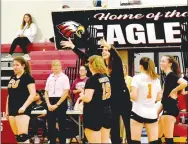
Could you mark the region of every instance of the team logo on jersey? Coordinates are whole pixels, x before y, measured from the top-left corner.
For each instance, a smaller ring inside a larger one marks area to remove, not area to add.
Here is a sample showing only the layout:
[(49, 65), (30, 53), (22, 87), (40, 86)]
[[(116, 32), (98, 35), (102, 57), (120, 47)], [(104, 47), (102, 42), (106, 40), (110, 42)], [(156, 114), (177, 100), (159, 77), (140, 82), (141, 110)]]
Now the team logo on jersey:
[(16, 80), (16, 81), (13, 79), (12, 79), (9, 81), (8, 88), (17, 88), (19, 84), (20, 80), (21, 79)]
[(80, 24), (74, 21), (67, 21), (65, 22), (64, 22), (58, 25), (57, 26), (58, 29), (60, 34), (65, 38), (67, 39), (69, 38), (74, 39), (74, 37), (75, 35), (80, 38), (82, 38), (82, 36), (85, 32), (85, 28)]

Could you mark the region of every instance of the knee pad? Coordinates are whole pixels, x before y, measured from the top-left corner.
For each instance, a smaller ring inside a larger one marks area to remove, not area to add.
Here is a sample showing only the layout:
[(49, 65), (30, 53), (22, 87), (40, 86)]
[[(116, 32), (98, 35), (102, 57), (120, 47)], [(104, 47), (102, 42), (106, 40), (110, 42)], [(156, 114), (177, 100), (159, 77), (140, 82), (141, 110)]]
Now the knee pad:
[(15, 136), (16, 141), (19, 141), (19, 137), (20, 136), (16, 135)]
[(159, 144), (158, 141), (158, 140), (149, 142), (151, 144)]
[(17, 139), (18, 139), (18, 142), (24, 142), (29, 139), (29, 136), (26, 134), (20, 134)]
[(140, 141), (132, 140), (131, 139), (131, 144), (141, 144), (141, 142)]
[(160, 138), (158, 138), (158, 144), (162, 144), (162, 139)]
[(174, 144), (173, 138), (165, 138), (166, 144)]

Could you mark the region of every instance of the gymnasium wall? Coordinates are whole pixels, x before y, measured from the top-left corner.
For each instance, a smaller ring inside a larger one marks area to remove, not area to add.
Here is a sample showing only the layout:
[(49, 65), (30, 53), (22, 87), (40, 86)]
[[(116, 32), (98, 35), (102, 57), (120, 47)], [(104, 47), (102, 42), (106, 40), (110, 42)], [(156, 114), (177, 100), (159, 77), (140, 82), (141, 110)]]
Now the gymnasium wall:
[[(1, 42), (2, 44), (11, 43), (12, 41), (15, 37), (15, 35), (19, 28), (22, 20), (23, 15), (26, 13), (30, 13), (33, 17), (36, 24), (38, 28), (38, 33), (35, 41), (38, 42), (43, 42), (47, 40), (51, 37), (53, 36), (53, 31), (51, 15), (51, 11), (61, 10), (62, 5), (65, 4), (69, 5), (73, 8), (83, 8), (92, 7), (93, 5), (93, 0), (2, 0), (1, 3)], [(183, 5), (187, 5), (187, 0), (141, 0), (142, 4), (147, 6), (154, 5), (176, 5), (178, 4)], [(120, 4), (120, 0), (108, 0), (108, 7), (118, 7)], [(127, 0), (121, 0), (124, 1), (129, 1)]]

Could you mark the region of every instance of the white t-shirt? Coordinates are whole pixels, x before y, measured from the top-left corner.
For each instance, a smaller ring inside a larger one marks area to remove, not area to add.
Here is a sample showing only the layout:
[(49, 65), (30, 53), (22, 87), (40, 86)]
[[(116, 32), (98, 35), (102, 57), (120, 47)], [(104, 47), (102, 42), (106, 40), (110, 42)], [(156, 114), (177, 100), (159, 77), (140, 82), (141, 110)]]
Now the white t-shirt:
[(63, 73), (62, 73), (57, 76), (53, 74), (50, 75), (47, 80), (45, 90), (48, 91), (48, 96), (51, 97), (59, 97), (63, 96), (64, 89), (65, 90), (70, 89), (70, 85), (68, 76)]
[(155, 104), (155, 103), (157, 96), (158, 92), (162, 91), (161, 90), (161, 86), (160, 81), (159, 79), (153, 80), (147, 75), (143, 73), (142, 73), (133, 77), (131, 86), (132, 86), (138, 89), (138, 93), (137, 97), (138, 97), (137, 101), (133, 101), (133, 104), (132, 111), (138, 115), (144, 118), (151, 119), (156, 119), (157, 117), (157, 110)]

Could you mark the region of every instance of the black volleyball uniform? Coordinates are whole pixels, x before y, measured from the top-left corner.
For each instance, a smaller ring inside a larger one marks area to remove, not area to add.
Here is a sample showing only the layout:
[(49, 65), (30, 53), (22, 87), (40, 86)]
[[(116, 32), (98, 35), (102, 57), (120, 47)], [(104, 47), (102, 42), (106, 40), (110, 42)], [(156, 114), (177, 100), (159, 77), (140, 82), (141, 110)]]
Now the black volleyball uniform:
[(166, 77), (165, 79), (164, 88), (163, 96), (162, 100), (163, 108), (163, 115), (171, 115), (175, 117), (177, 117), (179, 113), (178, 102), (177, 100), (170, 97), (169, 95), (173, 89), (177, 87), (179, 84), (176, 82), (178, 81), (180, 77), (175, 74), (174, 72), (170, 72)]
[[(109, 52), (110, 52), (111, 58), (111, 67), (110, 80), (112, 93), (111, 94), (111, 106), (113, 118), (113, 120), (111, 132), (111, 140), (113, 144), (121, 144), (120, 135), (120, 117), (121, 115), (126, 129), (126, 133), (127, 143), (130, 144), (131, 144), (131, 137), (130, 122), (130, 118), (132, 106), (132, 102), (130, 100), (130, 94), (124, 79), (123, 69), (123, 65), (121, 59), (119, 55), (116, 51), (114, 46), (112, 46), (112, 47)], [(89, 55), (90, 56), (95, 55), (101, 55), (101, 51), (98, 49), (91, 50), (93, 49), (91, 48), (90, 48), (88, 53), (85, 53), (79, 49), (75, 47), (73, 50), (79, 57), (81, 59), (86, 62), (88, 62)], [(88, 70), (87, 76), (89, 77), (91, 73)]]
[(92, 99), (89, 103), (84, 103), (83, 118), (84, 128), (87, 128), (96, 131), (98, 131), (103, 127), (108, 129), (111, 128), (112, 118), (112, 114), (110, 106), (110, 102), (111, 90), (109, 79), (106, 75), (102, 74), (95, 74), (87, 80), (85, 87), (85, 89), (94, 89), (94, 93)]
[[(28, 98), (30, 94), (27, 86), (32, 83), (35, 83), (35, 81), (31, 75), (26, 73), (24, 73), (20, 78), (16, 78), (16, 75), (12, 76), (8, 84), (8, 92), (9, 96), (8, 103), (9, 114), (10, 116), (14, 116), (19, 115), (18, 110), (21, 108)], [(28, 115), (30, 115), (30, 105), (25, 111), (23, 114)]]

